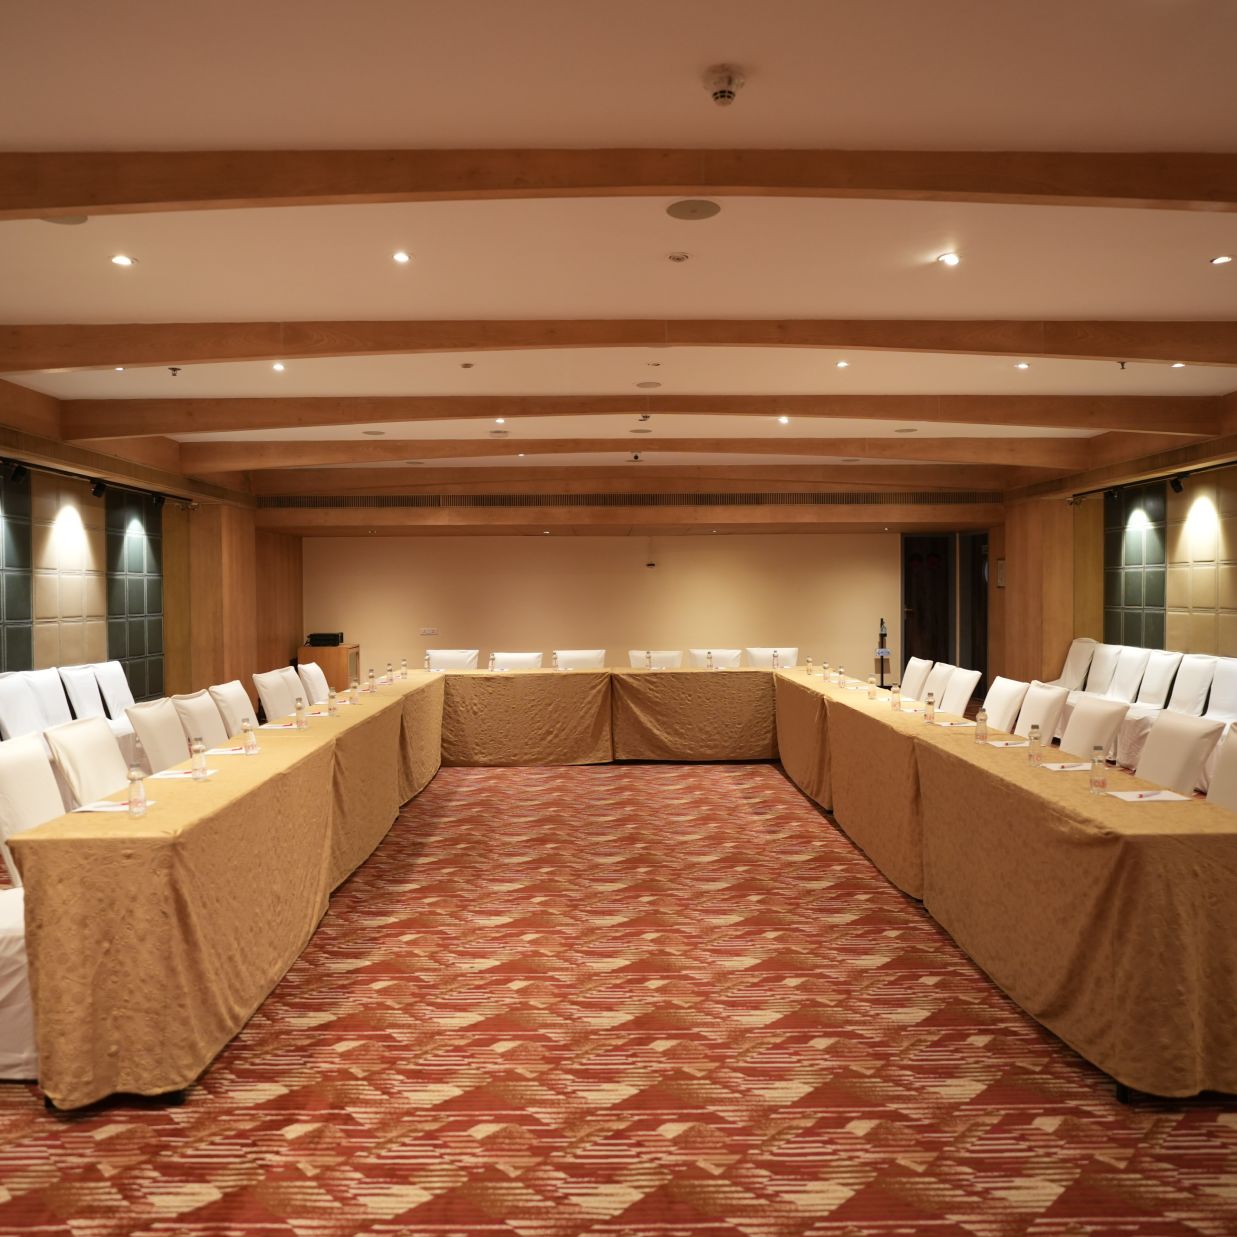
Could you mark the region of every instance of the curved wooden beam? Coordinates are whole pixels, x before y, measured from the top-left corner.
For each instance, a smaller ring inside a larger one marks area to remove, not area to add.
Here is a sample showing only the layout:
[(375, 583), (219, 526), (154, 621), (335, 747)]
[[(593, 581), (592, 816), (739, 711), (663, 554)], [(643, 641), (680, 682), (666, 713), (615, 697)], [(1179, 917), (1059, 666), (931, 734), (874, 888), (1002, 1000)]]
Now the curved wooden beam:
[(124, 366), (131, 367), (344, 356), (591, 347), (664, 347), (673, 346), (829, 348), (1078, 359), (1177, 361), (1237, 366), (1237, 321), (1178, 321), (795, 319), (570, 319), (566, 320), (422, 320), (0, 325), (0, 372)]
[(1237, 155), (1226, 153), (604, 149), (598, 150), (499, 150), (207, 151), (171, 152), (45, 152), (0, 154), (0, 219), (34, 218), (60, 214), (101, 214), (278, 206), (485, 199), (710, 195), (886, 199), (1237, 211)]

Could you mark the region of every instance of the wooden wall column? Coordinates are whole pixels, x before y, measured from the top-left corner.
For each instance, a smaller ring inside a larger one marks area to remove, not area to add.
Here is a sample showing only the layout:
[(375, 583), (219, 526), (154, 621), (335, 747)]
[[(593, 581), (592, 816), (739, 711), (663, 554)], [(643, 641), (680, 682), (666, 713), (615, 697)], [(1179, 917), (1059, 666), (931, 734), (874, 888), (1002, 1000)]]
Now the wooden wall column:
[(1074, 509), (1061, 497), (1038, 499), (1008, 504), (1005, 528), (1006, 586), (1005, 595), (1005, 643), (1004, 674), (1022, 680), (1054, 678), (1059, 673), (1074, 632)]

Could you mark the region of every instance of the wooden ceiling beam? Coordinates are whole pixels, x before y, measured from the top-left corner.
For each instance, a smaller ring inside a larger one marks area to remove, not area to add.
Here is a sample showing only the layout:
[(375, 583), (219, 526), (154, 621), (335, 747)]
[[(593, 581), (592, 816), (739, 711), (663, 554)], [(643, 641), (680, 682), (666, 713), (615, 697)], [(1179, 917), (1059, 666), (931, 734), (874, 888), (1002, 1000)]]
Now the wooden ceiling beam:
[(881, 460), (922, 460), (1071, 469), (1085, 466), (1087, 439), (1019, 438), (897, 438), (682, 438), (635, 441), (631, 439), (531, 439), (349, 441), (197, 442), (181, 444), (181, 467), (188, 474), (313, 467), (327, 464), (372, 463), (383, 461), (507, 457), (520, 454), (547, 455), (613, 453), (649, 455), (673, 453), (851, 457)]
[(1230, 153), (613, 149), (477, 149), (473, 150), (281, 150), (136, 152), (11, 152), (0, 154), (0, 219), (279, 206), (458, 200), (694, 195), (885, 199), (1225, 211), (1237, 210), (1237, 155)]
[(357, 424), (559, 416), (637, 415), (788, 416), (809, 419), (873, 419), (1199, 435), (1219, 433), (1221, 402), (1212, 397), (981, 395), (691, 395), (650, 397), (621, 395), (547, 396), (514, 395), (148, 399), (84, 399), (61, 401), (60, 428), (66, 440), (83, 441), (121, 436), (172, 435), (283, 428), (316, 428)]
[(707, 347), (838, 348), (884, 351), (1079, 359), (1136, 360), (1237, 365), (1237, 321), (1177, 321), (797, 319), (637, 319), (569, 320), (339, 321), (64, 324), (0, 324), (0, 373), (122, 366), (132, 367), (349, 356), (576, 348), (703, 346)]

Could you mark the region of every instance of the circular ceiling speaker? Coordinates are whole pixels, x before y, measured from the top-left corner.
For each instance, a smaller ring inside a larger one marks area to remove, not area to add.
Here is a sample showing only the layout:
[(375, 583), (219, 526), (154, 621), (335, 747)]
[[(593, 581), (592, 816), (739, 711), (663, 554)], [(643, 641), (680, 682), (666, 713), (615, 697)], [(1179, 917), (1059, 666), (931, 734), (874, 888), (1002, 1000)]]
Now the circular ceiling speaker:
[(666, 212), (671, 218), (687, 221), (696, 221), (712, 218), (721, 212), (721, 205), (715, 201), (704, 199), (684, 199), (671, 204), (666, 208)]

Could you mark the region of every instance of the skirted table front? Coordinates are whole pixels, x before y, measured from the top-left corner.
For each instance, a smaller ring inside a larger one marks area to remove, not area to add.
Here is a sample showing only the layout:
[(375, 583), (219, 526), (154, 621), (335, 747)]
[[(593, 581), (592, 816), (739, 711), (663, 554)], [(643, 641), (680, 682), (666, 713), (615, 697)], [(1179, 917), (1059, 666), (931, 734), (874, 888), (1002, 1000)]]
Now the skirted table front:
[(804, 670), (780, 671), (774, 679), (777, 741), (779, 756), (784, 771), (801, 791), (827, 811), (832, 811), (832, 796), (826, 687), (823, 678), (808, 676)]

